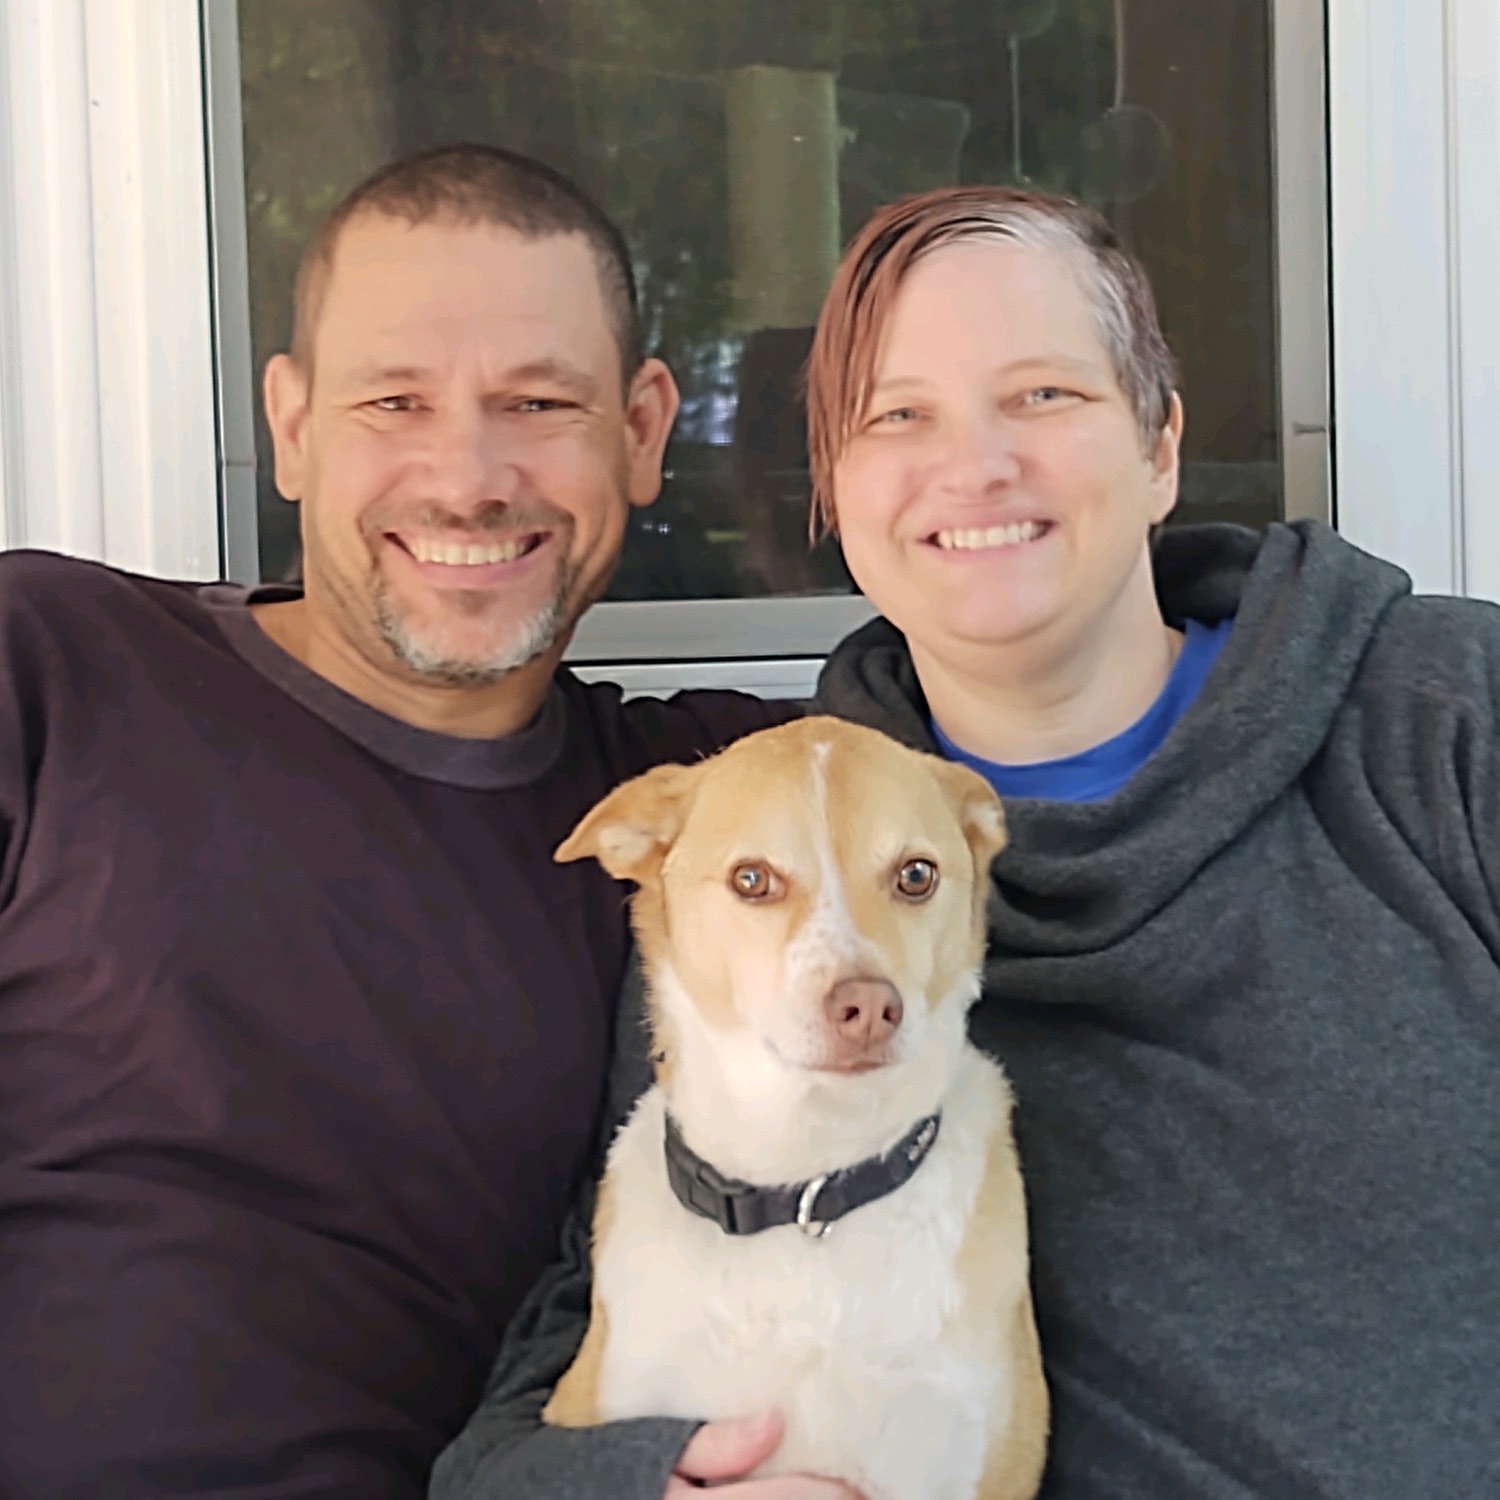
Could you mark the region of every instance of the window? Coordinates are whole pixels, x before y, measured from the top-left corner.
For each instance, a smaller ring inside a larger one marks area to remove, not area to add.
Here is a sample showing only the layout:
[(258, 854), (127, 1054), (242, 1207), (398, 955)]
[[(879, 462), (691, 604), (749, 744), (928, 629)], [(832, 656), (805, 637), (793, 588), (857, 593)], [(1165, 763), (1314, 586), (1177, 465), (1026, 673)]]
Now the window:
[[(1279, 263), (1273, 112), (1277, 97), (1272, 31), (1312, 12), (1303, 1), (1243, 0), (789, 0), (374, 0), (258, 0), (240, 4), (233, 34), (210, 14), (210, 47), (238, 49), (251, 348), (221, 351), (223, 382), (249, 402), (253, 371), (286, 342), (295, 259), (317, 220), (362, 175), (390, 157), (445, 139), (485, 139), (543, 157), (578, 179), (623, 227), (634, 257), (651, 339), (676, 372), (684, 397), (660, 502), (636, 514), (610, 599), (633, 604), (584, 636), (596, 657), (819, 655), (861, 612), (834, 546), (805, 546), (808, 480), (797, 382), (817, 309), (843, 242), (874, 206), (906, 192), (952, 181), (1024, 182), (1075, 193), (1101, 206), (1150, 269), (1189, 410), (1179, 520), (1226, 519), (1258, 524), (1288, 513), (1282, 390), (1290, 351), (1278, 335)], [(275, 496), (264, 429), (258, 430), (257, 533), (262, 577), (295, 575), (296, 511)], [(1326, 360), (1326, 327), (1294, 331), (1299, 364)], [(1326, 495), (1293, 497), (1293, 511), (1326, 509)], [(1321, 279), (1322, 259), (1312, 245), (1305, 274)], [(1300, 432), (1326, 421), (1316, 401)]]

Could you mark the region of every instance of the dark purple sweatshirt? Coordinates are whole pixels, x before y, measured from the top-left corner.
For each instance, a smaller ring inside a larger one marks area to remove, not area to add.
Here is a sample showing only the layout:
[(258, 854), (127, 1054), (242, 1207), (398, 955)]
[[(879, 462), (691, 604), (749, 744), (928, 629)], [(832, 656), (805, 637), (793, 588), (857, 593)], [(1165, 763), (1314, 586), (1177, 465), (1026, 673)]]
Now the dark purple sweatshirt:
[(508, 1316), (555, 1249), (557, 1229), (591, 1148), (627, 938), (621, 890), (590, 862), (559, 867), (549, 856), (579, 816), (612, 785), (661, 760), (689, 760), (786, 713), (737, 694), (629, 702), (561, 673), (536, 723), (512, 738), (473, 742), (414, 729), (355, 701), (287, 656), (255, 624), (242, 589), (160, 583), (38, 553), (0, 556), (0, 1497), (81, 1497), (419, 1497), (432, 1459), (472, 1407)]

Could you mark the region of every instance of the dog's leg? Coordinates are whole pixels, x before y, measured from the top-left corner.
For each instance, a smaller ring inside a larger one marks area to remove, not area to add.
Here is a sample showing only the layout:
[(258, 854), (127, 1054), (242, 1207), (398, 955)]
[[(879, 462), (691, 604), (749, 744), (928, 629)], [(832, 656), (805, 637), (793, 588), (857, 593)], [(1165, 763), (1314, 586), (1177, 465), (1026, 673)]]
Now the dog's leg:
[(1028, 1295), (1017, 1307), (1008, 1352), (1016, 1378), (1009, 1423), (992, 1444), (974, 1500), (1033, 1500), (1040, 1487), (1045, 1464), (1050, 1402), (1043, 1369), (1032, 1304)]
[(1015, 1146), (1008, 1129), (1000, 1129), (991, 1140), (984, 1174), (959, 1259), (960, 1276), (967, 1293), (965, 1304), (976, 1317), (993, 1356), (1012, 1371), (1010, 1409), (992, 1430), (981, 1478), (973, 1500), (1032, 1500), (1040, 1488), (1046, 1455), (1050, 1406), (1030, 1293), (1024, 1191)]
[[(542, 1412), (543, 1422), (564, 1427), (584, 1427), (598, 1424), (598, 1396), (600, 1373), (607, 1340), (607, 1316), (598, 1294), (596, 1281), (591, 1301), (590, 1322), (575, 1359), (558, 1383)], [(593, 1260), (596, 1268), (601, 1248), (614, 1218), (612, 1180), (607, 1171), (600, 1186), (592, 1229)]]
[(598, 1421), (597, 1398), (600, 1368), (603, 1356), (607, 1329), (604, 1311), (596, 1295), (592, 1302), (589, 1326), (575, 1360), (559, 1381), (542, 1412), (543, 1422), (564, 1427), (594, 1426)]

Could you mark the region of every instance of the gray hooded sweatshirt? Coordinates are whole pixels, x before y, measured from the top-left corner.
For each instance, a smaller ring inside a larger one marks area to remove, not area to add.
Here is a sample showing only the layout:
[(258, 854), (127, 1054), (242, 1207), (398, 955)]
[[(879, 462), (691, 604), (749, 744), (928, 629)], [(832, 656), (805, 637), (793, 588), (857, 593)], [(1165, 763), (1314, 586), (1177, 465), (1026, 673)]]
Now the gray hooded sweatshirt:
[[(1500, 609), (1470, 601), (1411, 597), (1406, 577), (1313, 523), (1254, 532), (1221, 526), (1165, 533), (1156, 556), (1158, 592), (1169, 621), (1237, 619), (1198, 700), (1130, 783), (1102, 803), (1008, 802), (1011, 843), (995, 861), (985, 991), (972, 1016), (972, 1036), (1010, 1071), (1029, 1204), (1035, 1301), (1055, 1414), (1045, 1500), (1491, 1500), (1500, 1494)], [(587, 1309), (586, 1242), (574, 1224), (568, 1251), (503, 1350), (486, 1404), (438, 1466), (435, 1498), (658, 1500), (687, 1429), (679, 1423), (626, 1423), (582, 1433), (536, 1432), (538, 1406), (580, 1339)], [(875, 621), (834, 652), (819, 684), (819, 707), (932, 750), (926, 710), (902, 636)], [(615, 1111), (645, 1079), (635, 996), (623, 1013)]]

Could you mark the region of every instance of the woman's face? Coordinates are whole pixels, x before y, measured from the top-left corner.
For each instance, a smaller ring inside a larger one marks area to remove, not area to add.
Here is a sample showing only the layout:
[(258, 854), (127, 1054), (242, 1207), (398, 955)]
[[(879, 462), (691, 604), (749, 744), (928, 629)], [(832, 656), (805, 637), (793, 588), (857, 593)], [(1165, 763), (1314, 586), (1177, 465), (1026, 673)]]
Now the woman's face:
[(938, 250), (918, 261), (901, 286), (880, 354), (871, 401), (833, 474), (835, 508), (847, 566), (870, 600), (916, 645), (938, 656), (1040, 640), (1063, 652), (1139, 612), (1121, 606), (1132, 585), (1149, 587), (1148, 532), (1175, 504), (1180, 405), (1151, 453), (1146, 453), (1132, 407), (1119, 385), (1082, 283), (1082, 256), (990, 242), (969, 242)]

